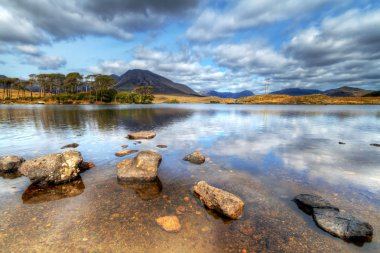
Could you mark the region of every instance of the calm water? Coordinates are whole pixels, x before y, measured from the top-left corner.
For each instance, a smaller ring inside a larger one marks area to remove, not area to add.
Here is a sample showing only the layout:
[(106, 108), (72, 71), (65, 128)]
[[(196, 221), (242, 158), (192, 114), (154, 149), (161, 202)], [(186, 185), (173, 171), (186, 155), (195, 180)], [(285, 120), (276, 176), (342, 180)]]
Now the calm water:
[[(368, 145), (380, 142), (380, 106), (293, 106), (185, 105), (113, 106), (74, 106), (0, 105), (0, 155), (22, 155), (27, 159), (63, 151), (59, 147), (74, 142), (81, 144), (78, 148), (85, 160), (94, 162), (96, 167), (82, 174), (81, 178), (69, 184), (49, 189), (35, 188), (26, 177), (9, 178), (0, 176), (0, 252), (239, 252), (243, 249), (253, 252), (380, 252), (380, 148)], [(317, 228), (310, 217), (302, 213), (291, 200), (298, 193), (313, 193), (321, 195), (339, 207), (372, 224), (374, 228), (374, 240), (359, 247), (333, 237)], [(162, 154), (163, 160), (159, 170), (159, 181), (148, 185), (120, 185), (116, 178), (116, 163), (124, 159), (113, 154), (127, 143), (131, 149), (156, 150)], [(246, 203), (244, 217), (237, 221), (224, 220), (201, 206), (191, 193), (191, 187), (200, 179), (239, 195)], [(164, 232), (154, 221), (161, 216), (175, 214), (179, 206), (185, 207), (186, 213), (178, 214), (183, 230), (175, 234)], [(129, 131), (152, 130), (157, 133), (156, 138), (137, 144), (125, 138)], [(181, 158), (194, 150), (201, 150), (209, 159), (201, 166), (185, 163)], [(156, 144), (167, 144), (167, 149), (156, 148)], [(347, 144), (339, 146), (339, 140)], [(183, 197), (190, 197), (187, 203)]]

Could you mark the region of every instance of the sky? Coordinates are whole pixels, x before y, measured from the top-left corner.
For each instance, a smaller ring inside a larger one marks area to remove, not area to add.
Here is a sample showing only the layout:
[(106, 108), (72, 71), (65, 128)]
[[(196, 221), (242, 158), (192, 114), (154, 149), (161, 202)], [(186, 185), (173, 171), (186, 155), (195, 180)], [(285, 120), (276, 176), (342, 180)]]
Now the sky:
[(248, 89), (258, 94), (264, 93), (264, 84), (268, 82), (270, 91), (286, 88), (309, 88), (325, 90), (345, 86), (380, 90), (380, 0), (349, 1), (339, 0), (234, 0), (79, 0), (0, 0), (0, 74), (12, 77), (27, 78), (29, 74), (79, 72), (85, 75), (94, 73), (120, 75), (131, 69), (147, 69), (177, 82), (185, 84), (198, 91), (213, 90), (234, 92)]

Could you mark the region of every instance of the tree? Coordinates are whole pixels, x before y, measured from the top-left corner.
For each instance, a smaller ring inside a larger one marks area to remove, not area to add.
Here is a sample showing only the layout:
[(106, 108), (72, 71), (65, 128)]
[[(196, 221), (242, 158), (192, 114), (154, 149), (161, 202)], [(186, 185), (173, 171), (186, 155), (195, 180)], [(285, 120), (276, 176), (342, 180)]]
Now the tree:
[(3, 100), (8, 99), (12, 99), (12, 86), (20, 80), (17, 78), (0, 78), (0, 84), (2, 84), (3, 88)]
[(145, 104), (153, 103), (151, 102), (154, 100), (154, 96), (152, 94), (153, 87), (151, 86), (141, 86), (136, 88), (132, 91), (140, 95), (140, 103)]
[(108, 90), (115, 86), (116, 82), (111, 76), (107, 75), (97, 75), (95, 78), (95, 83), (94, 83), (96, 94), (96, 101), (97, 99), (97, 91), (99, 90), (101, 100), (103, 103), (103, 91)]
[(66, 92), (70, 92), (73, 93), (77, 92), (78, 85), (79, 86), (82, 82), (82, 75), (81, 75), (77, 72), (74, 72), (67, 74), (64, 80), (64, 88)]

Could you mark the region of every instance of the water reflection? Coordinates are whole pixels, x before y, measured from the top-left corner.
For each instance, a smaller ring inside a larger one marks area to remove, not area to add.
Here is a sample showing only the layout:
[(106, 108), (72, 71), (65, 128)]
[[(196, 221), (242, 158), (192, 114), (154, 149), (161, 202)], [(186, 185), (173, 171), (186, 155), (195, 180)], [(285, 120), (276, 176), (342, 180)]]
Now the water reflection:
[(162, 191), (162, 184), (159, 178), (157, 177), (154, 181), (146, 182), (131, 182), (120, 180), (118, 180), (118, 184), (122, 186), (124, 188), (129, 190), (133, 190), (137, 196), (143, 200), (151, 200), (159, 197)]
[(58, 200), (66, 198), (78, 196), (84, 192), (85, 186), (81, 178), (79, 178), (71, 182), (65, 184), (57, 185), (51, 186), (53, 185), (43, 185), (43, 186), (36, 184), (32, 184), (26, 189), (22, 195), (22, 199), (24, 204), (36, 204), (45, 202)]

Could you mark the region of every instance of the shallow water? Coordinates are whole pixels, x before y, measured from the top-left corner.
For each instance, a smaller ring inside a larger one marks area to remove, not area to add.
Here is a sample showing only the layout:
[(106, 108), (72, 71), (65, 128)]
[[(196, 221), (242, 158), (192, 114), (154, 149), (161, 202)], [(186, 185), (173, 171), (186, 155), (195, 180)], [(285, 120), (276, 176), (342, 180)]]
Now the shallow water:
[[(239, 252), (243, 249), (253, 252), (380, 252), (380, 148), (368, 145), (372, 143), (380, 143), (380, 106), (328, 106), (196, 105), (178, 105), (117, 106), (39, 105), (0, 105), (0, 155), (21, 155), (28, 159), (61, 151), (62, 146), (75, 142), (81, 144), (78, 148), (86, 161), (94, 162), (96, 167), (81, 174), (81, 178), (69, 184), (50, 188), (42, 188), (32, 185), (26, 177), (0, 176), (0, 252)], [(374, 231), (373, 241), (360, 247), (333, 237), (316, 227), (311, 218), (298, 209), (291, 199), (299, 193), (314, 193), (322, 196), (342, 209), (372, 224)], [(116, 163), (129, 157), (117, 157), (113, 154), (126, 144), (132, 149), (158, 151), (164, 156), (159, 171), (159, 181), (147, 185), (119, 184), (116, 178)], [(246, 204), (243, 218), (236, 221), (229, 221), (202, 207), (190, 190), (198, 180), (206, 180), (211, 184), (237, 194)], [(179, 205), (187, 211), (178, 215), (182, 226), (180, 233), (166, 233), (154, 222), (157, 217), (175, 214)], [(152, 130), (158, 134), (154, 139), (137, 144), (125, 138), (129, 131)], [(204, 165), (192, 165), (180, 159), (194, 150), (199, 150), (209, 158)], [(166, 149), (157, 148), (158, 143), (169, 145)], [(190, 197), (187, 203), (183, 197)], [(347, 143), (340, 146), (339, 141)]]

